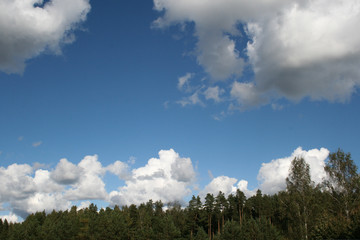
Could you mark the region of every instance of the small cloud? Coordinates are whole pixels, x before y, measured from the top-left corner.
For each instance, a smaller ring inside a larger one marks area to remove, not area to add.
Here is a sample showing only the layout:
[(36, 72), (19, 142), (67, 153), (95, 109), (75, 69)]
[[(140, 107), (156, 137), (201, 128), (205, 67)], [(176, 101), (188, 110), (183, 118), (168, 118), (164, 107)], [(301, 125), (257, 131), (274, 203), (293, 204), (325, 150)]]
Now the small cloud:
[(131, 165), (135, 164), (136, 160), (136, 157), (132, 156), (131, 155), (128, 161), (128, 164), (132, 164)]
[(279, 104), (273, 103), (272, 102), (271, 106), (273, 110), (278, 111), (282, 110), (284, 107), (284, 106)]
[(208, 169), (208, 175), (211, 180), (215, 179), (214, 178), (213, 174), (210, 169), (209, 171)]
[(213, 119), (217, 121), (221, 121), (226, 117), (228, 116), (226, 115), (230, 114), (223, 111), (222, 112), (218, 114), (214, 114), (212, 117)]
[(43, 169), (45, 169), (49, 167), (45, 164), (39, 163), (40, 162), (36, 162), (32, 164), (34, 165), (32, 166), (34, 170)]
[(35, 142), (31, 145), (34, 147), (35, 147), (35, 148), (40, 146), (41, 144), (42, 146), (42, 141), (37, 141), (39, 142)]
[(19, 136), (18, 139), (18, 141), (23, 141), (24, 137), (25, 136)]
[(212, 99), (213, 100), (218, 103), (222, 101), (221, 96), (221, 95), (225, 93), (225, 90), (220, 88), (217, 86), (213, 87), (210, 87), (206, 90), (204, 91), (205, 99), (208, 100)]
[(177, 103), (181, 105), (183, 107), (187, 106), (188, 105), (199, 105), (203, 107), (205, 107), (205, 105), (201, 100), (199, 97), (199, 93), (198, 91), (196, 92), (190, 96), (188, 97), (186, 97), (181, 100), (177, 101)]
[(164, 108), (167, 109), (169, 108), (170, 101), (165, 101), (163, 104)]
[(187, 74), (183, 76), (178, 78), (178, 86), (177, 86), (180, 91), (185, 91), (187, 92), (191, 90), (190, 87), (190, 80), (193, 76), (195, 74), (189, 73), (185, 73)]

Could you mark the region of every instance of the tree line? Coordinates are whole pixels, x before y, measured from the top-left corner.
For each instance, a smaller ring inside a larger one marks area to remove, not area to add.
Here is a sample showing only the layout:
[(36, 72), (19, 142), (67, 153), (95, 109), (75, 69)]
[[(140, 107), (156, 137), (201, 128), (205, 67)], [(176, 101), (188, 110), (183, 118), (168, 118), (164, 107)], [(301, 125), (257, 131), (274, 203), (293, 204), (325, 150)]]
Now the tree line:
[(54, 211), (48, 214), (44, 212), (37, 212), (28, 216), (22, 223), (10, 223), (6, 220), (0, 220), (0, 239), (21, 240), (41, 239), (48, 240), (70, 240), (74, 239), (99, 240), (160, 240), (184, 239), (199, 240), (293, 240), (324, 239), (351, 239), (360, 238), (360, 177), (357, 171), (357, 167), (349, 153), (344, 153), (340, 148), (337, 152), (331, 153), (325, 167), (328, 178), (321, 184), (315, 185), (310, 176), (310, 168), (303, 158), (295, 158), (292, 162), (286, 182), (287, 189), (273, 195), (267, 195), (258, 190), (255, 196), (248, 198), (239, 190), (227, 196), (220, 191), (216, 196), (208, 193), (203, 200), (198, 196), (193, 196), (186, 207), (182, 207), (178, 202), (168, 203), (165, 208), (161, 201), (149, 201), (138, 206), (134, 205), (102, 209), (93, 204), (84, 209), (78, 209), (74, 205), (70, 210), (62, 211)]

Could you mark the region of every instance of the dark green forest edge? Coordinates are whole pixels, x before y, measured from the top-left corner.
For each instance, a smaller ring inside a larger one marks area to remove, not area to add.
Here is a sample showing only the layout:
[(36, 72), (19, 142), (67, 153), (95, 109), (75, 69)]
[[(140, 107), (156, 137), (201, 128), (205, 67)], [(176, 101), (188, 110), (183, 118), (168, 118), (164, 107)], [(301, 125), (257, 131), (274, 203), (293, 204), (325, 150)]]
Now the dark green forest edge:
[(202, 203), (199, 196), (193, 196), (187, 207), (183, 208), (179, 203), (169, 203), (165, 210), (163, 202), (149, 201), (138, 206), (134, 205), (102, 209), (98, 210), (93, 203), (88, 208), (78, 210), (75, 206), (67, 211), (54, 211), (49, 214), (39, 212), (30, 215), (21, 223), (10, 223), (0, 220), (0, 239), (17, 239), (21, 240), (34, 239), (64, 240), (77, 239), (101, 239), (146, 240), (185, 239), (204, 240), (208, 239), (245, 240), (281, 240), (291, 239), (296, 240), (319, 239), (360, 239), (360, 179), (356, 166), (349, 153), (340, 150), (330, 155), (325, 169), (330, 178), (317, 186), (311, 180), (308, 164), (301, 158), (295, 158), (292, 162), (288, 178), (286, 179), (287, 189), (274, 195), (263, 195), (259, 189), (256, 195), (247, 199), (243, 192), (239, 191), (226, 197), (222, 192), (216, 196), (208, 194)]

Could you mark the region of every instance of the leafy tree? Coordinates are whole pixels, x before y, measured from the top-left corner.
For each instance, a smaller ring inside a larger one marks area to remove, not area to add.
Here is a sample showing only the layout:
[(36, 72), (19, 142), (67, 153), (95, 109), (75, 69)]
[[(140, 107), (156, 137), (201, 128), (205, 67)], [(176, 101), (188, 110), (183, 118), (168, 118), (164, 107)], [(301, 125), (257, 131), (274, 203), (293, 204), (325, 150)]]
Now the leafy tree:
[(351, 216), (355, 214), (359, 210), (360, 202), (360, 178), (357, 172), (357, 167), (352, 159), (350, 153), (345, 153), (340, 149), (335, 153), (331, 153), (329, 156), (329, 160), (325, 167), (325, 170), (329, 176), (329, 180), (325, 182), (326, 186), (330, 191), (332, 195), (334, 202), (334, 209), (338, 210), (337, 214), (345, 215), (346, 219), (350, 222), (351, 220)]
[(287, 191), (289, 192), (290, 199), (289, 206), (290, 204), (291, 215), (293, 218), (292, 225), (293, 223), (293, 230), (295, 235), (299, 239), (307, 240), (309, 235), (309, 222), (311, 210), (312, 191), (314, 187), (310, 175), (310, 168), (303, 158), (295, 158), (291, 164), (289, 176), (286, 180), (287, 187)]

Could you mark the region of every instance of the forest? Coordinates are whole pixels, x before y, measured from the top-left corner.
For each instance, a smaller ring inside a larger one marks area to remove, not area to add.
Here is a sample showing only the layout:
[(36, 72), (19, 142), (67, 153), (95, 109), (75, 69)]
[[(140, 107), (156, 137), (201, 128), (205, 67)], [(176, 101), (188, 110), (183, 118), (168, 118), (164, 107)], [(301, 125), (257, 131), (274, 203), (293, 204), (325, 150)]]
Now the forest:
[(340, 149), (330, 154), (325, 169), (328, 176), (321, 184), (315, 185), (311, 179), (309, 166), (302, 157), (293, 159), (286, 182), (286, 190), (273, 195), (267, 195), (258, 190), (255, 196), (248, 198), (239, 190), (227, 196), (220, 191), (216, 196), (208, 193), (204, 199), (194, 195), (185, 207), (177, 202), (164, 204), (160, 201), (154, 202), (150, 200), (143, 204), (100, 209), (93, 204), (84, 209), (79, 209), (75, 206), (66, 211), (38, 212), (31, 214), (22, 223), (10, 223), (6, 220), (0, 220), (0, 240), (28, 240), (32, 239), (61, 240), (79, 239), (130, 240), (168, 240), (173, 239), (208, 240), (294, 240), (323, 239), (360, 239), (360, 176), (356, 165), (349, 154)]

